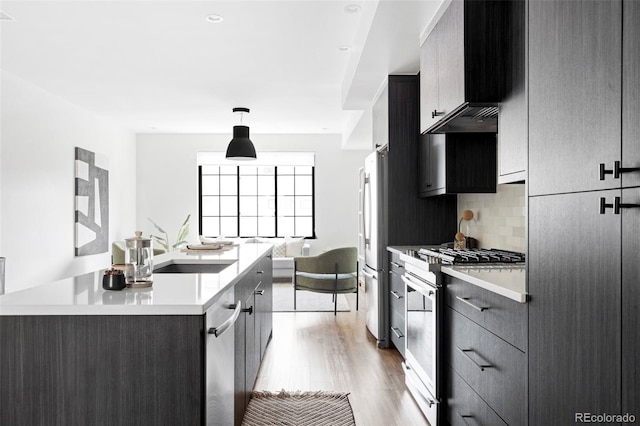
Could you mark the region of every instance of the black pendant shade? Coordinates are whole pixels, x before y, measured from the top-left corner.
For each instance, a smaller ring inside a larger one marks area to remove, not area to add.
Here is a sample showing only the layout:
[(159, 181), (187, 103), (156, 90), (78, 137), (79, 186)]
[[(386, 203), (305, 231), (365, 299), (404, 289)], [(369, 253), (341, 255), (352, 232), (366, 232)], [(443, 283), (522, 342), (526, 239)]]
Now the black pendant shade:
[[(256, 152), (253, 144), (249, 138), (249, 126), (238, 125), (233, 127), (233, 137), (228, 146), (226, 153), (226, 158), (233, 160), (251, 160), (256, 159)], [(241, 112), (249, 112), (249, 110), (244, 108), (234, 108), (234, 112), (240, 111)]]

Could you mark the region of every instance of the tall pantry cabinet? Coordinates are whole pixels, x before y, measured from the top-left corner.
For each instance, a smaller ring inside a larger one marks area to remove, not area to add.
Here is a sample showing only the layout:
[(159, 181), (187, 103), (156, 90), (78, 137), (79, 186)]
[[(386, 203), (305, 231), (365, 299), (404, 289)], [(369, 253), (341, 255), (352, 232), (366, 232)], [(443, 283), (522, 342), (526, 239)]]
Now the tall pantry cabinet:
[(640, 281), (640, 129), (638, 121), (640, 114), (640, 2), (631, 0), (597, 0), (593, 1), (529, 1), (529, 266), (529, 425), (574, 423), (576, 413), (613, 414), (640, 414)]

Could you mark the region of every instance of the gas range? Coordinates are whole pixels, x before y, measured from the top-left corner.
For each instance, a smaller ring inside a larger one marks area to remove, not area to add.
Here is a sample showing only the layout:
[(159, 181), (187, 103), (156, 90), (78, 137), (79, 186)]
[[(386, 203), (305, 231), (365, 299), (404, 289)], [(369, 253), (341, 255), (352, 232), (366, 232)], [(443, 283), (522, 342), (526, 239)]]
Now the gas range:
[(500, 264), (524, 264), (525, 260), (525, 254), (511, 251), (495, 249), (455, 249), (441, 247), (437, 248), (421, 248), (416, 255), (428, 263), (437, 263), (451, 265)]

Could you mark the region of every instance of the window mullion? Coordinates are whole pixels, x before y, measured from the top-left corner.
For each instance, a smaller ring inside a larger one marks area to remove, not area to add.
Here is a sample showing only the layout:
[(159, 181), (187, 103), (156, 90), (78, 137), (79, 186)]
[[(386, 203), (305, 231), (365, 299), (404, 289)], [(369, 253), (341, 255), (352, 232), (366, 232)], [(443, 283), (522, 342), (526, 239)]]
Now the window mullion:
[(275, 225), (274, 227), (275, 231), (275, 237), (279, 236), (278, 223), (279, 212), (278, 211), (278, 166), (274, 167), (274, 181), (275, 189), (274, 194), (275, 200), (275, 211), (274, 215)]

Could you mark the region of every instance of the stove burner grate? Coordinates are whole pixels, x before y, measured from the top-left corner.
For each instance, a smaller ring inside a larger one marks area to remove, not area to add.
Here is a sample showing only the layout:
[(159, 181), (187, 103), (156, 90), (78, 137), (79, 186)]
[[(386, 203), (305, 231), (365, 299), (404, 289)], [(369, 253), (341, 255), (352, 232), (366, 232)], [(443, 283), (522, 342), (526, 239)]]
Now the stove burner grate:
[(441, 248), (423, 249), (419, 249), (419, 256), (431, 262), (434, 258), (445, 264), (466, 264), (489, 263), (520, 263), (525, 261), (525, 254), (511, 251), (496, 249), (461, 249)]

